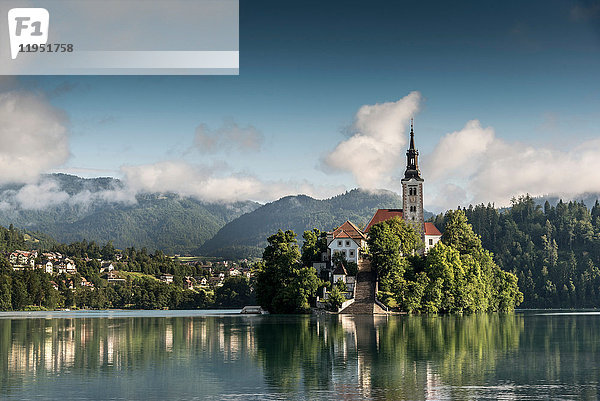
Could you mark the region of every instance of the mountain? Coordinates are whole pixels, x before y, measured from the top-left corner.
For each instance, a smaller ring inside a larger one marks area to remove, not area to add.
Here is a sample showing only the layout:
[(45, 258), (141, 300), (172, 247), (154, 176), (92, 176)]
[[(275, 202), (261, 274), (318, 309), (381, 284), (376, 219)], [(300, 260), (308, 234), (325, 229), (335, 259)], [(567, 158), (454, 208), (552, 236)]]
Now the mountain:
[[(228, 223), (218, 231), (214, 237), (206, 242), (198, 249), (197, 253), (209, 256), (234, 257), (260, 256), (267, 243), (266, 238), (280, 229), (284, 230), (291, 229), (298, 235), (300, 242), (303, 231), (315, 228), (322, 230), (331, 230), (341, 224), (346, 220), (350, 220), (361, 227), (366, 224), (378, 208), (401, 208), (403, 199), (395, 192), (379, 190), (374, 192), (355, 189), (349, 192), (324, 200), (318, 200), (304, 195), (288, 196), (267, 204)], [(430, 212), (425, 218), (431, 217)]]
[(0, 224), (7, 227), (11, 224), (24, 230), (44, 232), (64, 244), (84, 239), (104, 243), (111, 240), (117, 248), (136, 247), (145, 247), (151, 250), (160, 249), (167, 253), (189, 253), (209, 239), (224, 225), (241, 215), (254, 210), (261, 205), (251, 201), (226, 204), (208, 203), (174, 194), (147, 194), (129, 195), (129, 199), (122, 200), (125, 188), (119, 180), (112, 178), (101, 178), (87, 179), (65, 174), (51, 174), (43, 177), (38, 186), (10, 185), (0, 187)]

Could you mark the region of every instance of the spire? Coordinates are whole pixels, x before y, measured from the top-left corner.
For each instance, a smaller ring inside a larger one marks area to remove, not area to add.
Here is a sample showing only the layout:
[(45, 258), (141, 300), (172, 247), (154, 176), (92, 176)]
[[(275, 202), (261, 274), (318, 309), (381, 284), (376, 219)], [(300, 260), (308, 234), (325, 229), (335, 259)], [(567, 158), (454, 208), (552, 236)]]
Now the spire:
[(411, 150), (415, 150), (414, 141), (414, 137), (413, 122), (413, 118), (410, 119), (411, 123), (410, 140), (410, 145), (409, 149)]
[(412, 117), (411, 119), (410, 144), (406, 154), (407, 158), (407, 165), (404, 179), (408, 180), (414, 178), (418, 180), (422, 180), (419, 169), (418, 164), (418, 156), (419, 152), (416, 149), (414, 143), (414, 123)]

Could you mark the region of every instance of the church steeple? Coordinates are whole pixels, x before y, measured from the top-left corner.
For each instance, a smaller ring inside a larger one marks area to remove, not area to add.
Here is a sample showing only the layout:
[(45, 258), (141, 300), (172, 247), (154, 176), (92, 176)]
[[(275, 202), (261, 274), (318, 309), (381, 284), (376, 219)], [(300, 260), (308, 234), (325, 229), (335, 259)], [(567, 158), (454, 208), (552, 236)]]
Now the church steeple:
[(418, 158), (419, 152), (415, 149), (414, 140), (414, 136), (413, 121), (411, 117), (410, 144), (406, 154), (407, 158), (407, 165), (404, 179), (408, 180), (409, 179), (414, 178), (418, 180), (423, 180), (420, 176), (420, 171), (418, 165)]

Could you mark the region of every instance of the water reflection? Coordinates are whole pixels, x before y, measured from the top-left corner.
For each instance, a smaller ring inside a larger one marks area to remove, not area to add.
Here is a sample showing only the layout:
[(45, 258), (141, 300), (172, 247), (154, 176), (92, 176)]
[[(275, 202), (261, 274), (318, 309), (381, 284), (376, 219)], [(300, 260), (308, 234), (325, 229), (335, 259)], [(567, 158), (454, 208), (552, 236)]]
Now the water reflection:
[(450, 399), (572, 397), (593, 399), (597, 397), (600, 317), (591, 315), (543, 316), (528, 314), (454, 316), (393, 316), (389, 317), (357, 316), (205, 316), (90, 318), (83, 314), (76, 318), (0, 319), (0, 398), (33, 398), (41, 394), (46, 398), (63, 398), (102, 399), (222, 398), (257, 399), (267, 397), (281, 399), (325, 398), (334, 399)]

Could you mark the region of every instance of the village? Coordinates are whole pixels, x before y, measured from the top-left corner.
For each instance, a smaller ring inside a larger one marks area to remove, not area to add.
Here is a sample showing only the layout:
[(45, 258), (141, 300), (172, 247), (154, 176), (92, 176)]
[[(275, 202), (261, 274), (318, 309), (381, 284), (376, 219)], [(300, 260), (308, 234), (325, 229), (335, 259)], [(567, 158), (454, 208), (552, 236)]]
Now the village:
[[(14, 271), (32, 270), (40, 270), (51, 276), (56, 277), (60, 276), (69, 289), (73, 290), (77, 287), (82, 287), (94, 289), (95, 285), (80, 273), (73, 258), (68, 257), (58, 252), (40, 252), (36, 250), (16, 250), (6, 255)], [(190, 290), (196, 288), (209, 289), (221, 287), (225, 279), (229, 277), (245, 277), (250, 280), (252, 273), (247, 260), (233, 261), (206, 261), (200, 264), (196, 260), (180, 262), (189, 266), (197, 267), (202, 273), (201, 275), (183, 277), (183, 288)], [(98, 272), (101, 278), (105, 279), (110, 284), (126, 282), (131, 272), (119, 270), (119, 267), (126, 267), (128, 262), (124, 260), (122, 254), (116, 252), (114, 260), (93, 259), (88, 257), (83, 258), (83, 262), (88, 263), (94, 261), (100, 266)], [(160, 281), (167, 284), (174, 284), (174, 275), (169, 273), (160, 273), (155, 278)], [(52, 281), (54, 288), (58, 290), (58, 282)]]

